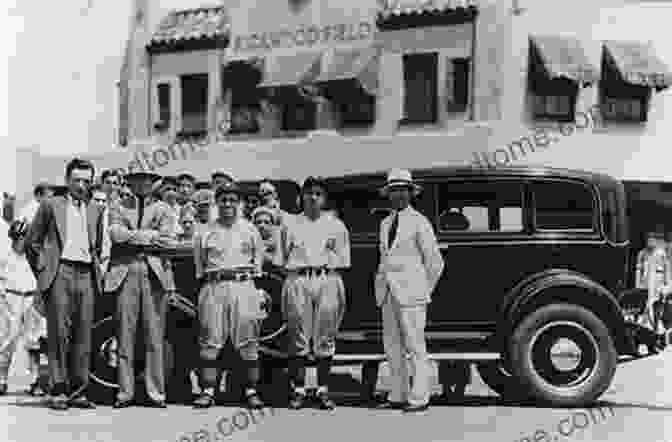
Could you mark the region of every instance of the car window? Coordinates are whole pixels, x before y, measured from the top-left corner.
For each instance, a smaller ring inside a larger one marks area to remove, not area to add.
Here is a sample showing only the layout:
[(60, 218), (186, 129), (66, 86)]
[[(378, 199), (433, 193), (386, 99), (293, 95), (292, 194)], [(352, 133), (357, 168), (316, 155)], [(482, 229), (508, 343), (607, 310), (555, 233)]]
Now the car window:
[(594, 230), (595, 212), (595, 201), (592, 193), (588, 187), (580, 183), (554, 181), (532, 183), (532, 190), (535, 208), (535, 225), (538, 230)]
[(382, 219), (389, 214), (389, 204), (387, 200), (380, 195), (377, 189), (357, 188), (350, 188), (331, 193), (331, 202), (333, 207), (337, 212), (350, 231), (351, 235), (366, 235), (373, 234), (377, 235)]
[(444, 183), (439, 186), (439, 211), (438, 228), (440, 232), (521, 232), (523, 228), (523, 191), (522, 184), (513, 182), (481, 181), (465, 181), (457, 183)]

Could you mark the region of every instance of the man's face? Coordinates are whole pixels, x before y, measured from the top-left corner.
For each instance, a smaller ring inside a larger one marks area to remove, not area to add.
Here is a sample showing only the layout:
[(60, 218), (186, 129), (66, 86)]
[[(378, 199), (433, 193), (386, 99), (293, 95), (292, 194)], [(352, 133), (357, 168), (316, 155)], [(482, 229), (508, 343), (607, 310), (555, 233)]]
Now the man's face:
[(119, 189), (121, 185), (120, 178), (118, 175), (109, 175), (102, 181), (102, 190), (109, 196), (113, 190)]
[(649, 249), (653, 249), (657, 247), (658, 245), (658, 239), (652, 236), (649, 236), (647, 239), (647, 246)]
[(388, 192), (388, 196), (390, 200), (392, 208), (396, 210), (401, 210), (405, 208), (410, 204), (411, 196), (411, 192), (409, 188), (405, 187), (392, 187)]
[(220, 216), (226, 218), (232, 218), (237, 216), (239, 209), (241, 205), (239, 196), (234, 193), (221, 193), (217, 200), (218, 211)]
[(261, 200), (264, 205), (268, 205), (274, 203), (277, 198), (277, 194), (275, 192), (269, 191), (263, 191), (259, 193)]
[(73, 169), (67, 179), (68, 188), (71, 195), (76, 198), (82, 200), (86, 199), (93, 177), (93, 171), (90, 169)]
[(48, 188), (49, 189), (45, 189), (42, 195), (38, 197), (36, 197), (37, 202), (41, 202), (46, 199), (53, 197), (54, 193), (54, 192), (52, 189)]
[(271, 217), (265, 213), (260, 213), (255, 217), (254, 222), (255, 225), (258, 229), (262, 237), (262, 238), (266, 239), (270, 237), (272, 233), (273, 226)]
[(176, 188), (173, 187), (169, 187), (163, 190), (162, 197), (163, 201), (167, 203), (172, 206), (176, 204), (179, 196)]
[(94, 204), (98, 205), (100, 207), (105, 207), (107, 202), (107, 195), (104, 191), (100, 190), (98, 190), (93, 192), (92, 196), (92, 200)]
[(208, 222), (210, 218), (210, 215), (211, 205), (207, 203), (200, 203), (195, 206), (196, 208), (196, 218), (202, 223)]
[(194, 226), (195, 221), (193, 218), (189, 217), (182, 220), (181, 223), (182, 228), (185, 235), (185, 236), (190, 237), (194, 234), (194, 232), (195, 224)]
[(312, 210), (322, 210), (326, 202), (326, 192), (322, 187), (318, 186), (312, 186), (304, 190), (303, 195), (303, 204), (305, 209)]
[(189, 198), (194, 192), (195, 188), (194, 183), (190, 180), (186, 179), (184, 179), (179, 182), (179, 191), (180, 195), (184, 198)]

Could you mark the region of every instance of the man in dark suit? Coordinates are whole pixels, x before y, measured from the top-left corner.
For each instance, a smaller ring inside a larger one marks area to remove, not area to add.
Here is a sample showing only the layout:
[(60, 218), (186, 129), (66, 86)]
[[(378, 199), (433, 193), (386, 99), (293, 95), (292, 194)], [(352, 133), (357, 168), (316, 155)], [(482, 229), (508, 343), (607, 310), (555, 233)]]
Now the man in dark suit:
[(130, 185), (135, 187), (134, 193), (143, 197), (138, 200), (138, 209), (128, 209), (118, 206), (111, 208), (109, 229), (112, 245), (109, 269), (105, 279), (105, 291), (117, 293), (117, 312), (119, 323), (119, 360), (118, 381), (120, 386), (114, 408), (124, 408), (133, 404), (135, 392), (134, 356), (138, 321), (142, 322), (146, 352), (145, 385), (151, 407), (165, 408), (164, 338), (168, 298), (165, 293), (174, 287), (169, 263), (158, 255), (157, 251), (174, 249), (177, 245), (172, 209), (162, 201), (156, 201), (145, 207), (142, 200), (152, 193), (155, 184), (161, 177), (155, 174), (141, 172), (128, 175), (126, 178)]
[(37, 289), (45, 299), (48, 335), (49, 370), (53, 386), (50, 403), (52, 409), (63, 410), (71, 406), (82, 408), (95, 408), (94, 404), (87, 399), (86, 392), (89, 376), (91, 341), (91, 328), (94, 315), (94, 298), (101, 288), (102, 278), (99, 261), (102, 238), (101, 210), (88, 202), (89, 189), (94, 177), (94, 165), (88, 161), (74, 158), (66, 167), (67, 194), (42, 201), (27, 234), (26, 241), (26, 256), (37, 281)]

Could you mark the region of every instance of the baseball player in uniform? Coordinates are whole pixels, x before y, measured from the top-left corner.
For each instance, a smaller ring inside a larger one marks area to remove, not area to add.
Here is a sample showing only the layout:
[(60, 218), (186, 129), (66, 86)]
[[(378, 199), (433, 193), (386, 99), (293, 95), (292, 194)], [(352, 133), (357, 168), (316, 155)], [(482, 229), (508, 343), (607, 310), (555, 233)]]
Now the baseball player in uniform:
[(293, 409), (303, 408), (306, 397), (303, 375), (306, 358), (315, 358), (317, 363), (317, 376), (318, 388), (316, 398), (321, 409), (335, 409), (335, 403), (329, 398), (327, 385), (335, 349), (336, 337), (345, 309), (345, 288), (340, 272), (350, 267), (350, 254), (349, 233), (345, 225), (338, 218), (325, 215), (323, 210), (327, 198), (325, 181), (310, 176), (304, 183), (301, 192), (304, 213), (296, 216), (283, 232), (283, 248), (285, 256), (287, 275), (283, 288), (283, 310), (287, 323), (289, 336), (288, 345), (289, 360), (288, 364), (290, 380), (292, 384), (289, 407)]
[(257, 391), (260, 374), (258, 358), (258, 338), (262, 320), (266, 317), (262, 306), (266, 301), (264, 296), (258, 291), (249, 275), (249, 268), (261, 269), (263, 245), (257, 229), (239, 214), (241, 191), (236, 183), (225, 183), (216, 188), (215, 199), (218, 205), (218, 219), (198, 235), (194, 250), (196, 273), (202, 284), (198, 299), (198, 313), (200, 324), (201, 384), (204, 392), (194, 401), (195, 408), (207, 408), (213, 405), (219, 373), (217, 362), (221, 351), (229, 341), (237, 352), (246, 367), (247, 380), (244, 391), (246, 405), (250, 408), (261, 409), (264, 405)]

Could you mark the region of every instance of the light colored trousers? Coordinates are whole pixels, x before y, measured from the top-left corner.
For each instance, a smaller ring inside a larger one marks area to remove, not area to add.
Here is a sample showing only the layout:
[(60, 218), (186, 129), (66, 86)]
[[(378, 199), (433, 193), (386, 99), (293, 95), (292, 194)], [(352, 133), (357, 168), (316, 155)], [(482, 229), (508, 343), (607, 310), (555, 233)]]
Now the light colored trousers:
[[(34, 311), (33, 302), (35, 298), (33, 292), (22, 294), (11, 292), (0, 293), (0, 309), (7, 309), (8, 321), (11, 329), (8, 342), (0, 342), (0, 348), (5, 347), (0, 353), (0, 383), (6, 383), (15, 355), (23, 350), (20, 344), (27, 350), (39, 350), (39, 338), (46, 335), (46, 319)], [(27, 367), (32, 379), (37, 377), (39, 368), (35, 361), (29, 358)]]
[[(383, 330), (383, 342), (390, 370), (391, 388), (389, 400), (393, 402), (406, 402), (414, 406), (428, 404), (430, 397), (430, 387), (431, 367), (429, 363), (424, 331), (426, 323), (426, 305), (410, 306), (401, 306), (397, 300), (388, 292), (382, 306)], [(410, 367), (413, 377), (413, 385), (409, 386), (409, 365), (406, 360), (407, 354), (410, 359)]]
[(343, 281), (340, 275), (336, 273), (329, 273), (322, 276), (314, 277), (291, 275), (286, 279), (283, 288), (283, 312), (287, 321), (288, 331), (288, 353), (293, 356), (305, 356), (311, 354), (319, 358), (331, 357), (335, 354), (337, 334), (342, 321), (346, 305), (345, 292)]
[(164, 343), (166, 317), (168, 304), (165, 291), (150, 269), (145, 261), (136, 261), (129, 265), (129, 272), (119, 291), (117, 300), (118, 334), (119, 341), (118, 354), (119, 358), (118, 375), (119, 389), (116, 397), (122, 401), (133, 400), (135, 393), (135, 369), (136, 333), (139, 327), (144, 332), (145, 354), (145, 386), (148, 396), (155, 401), (165, 400)]

